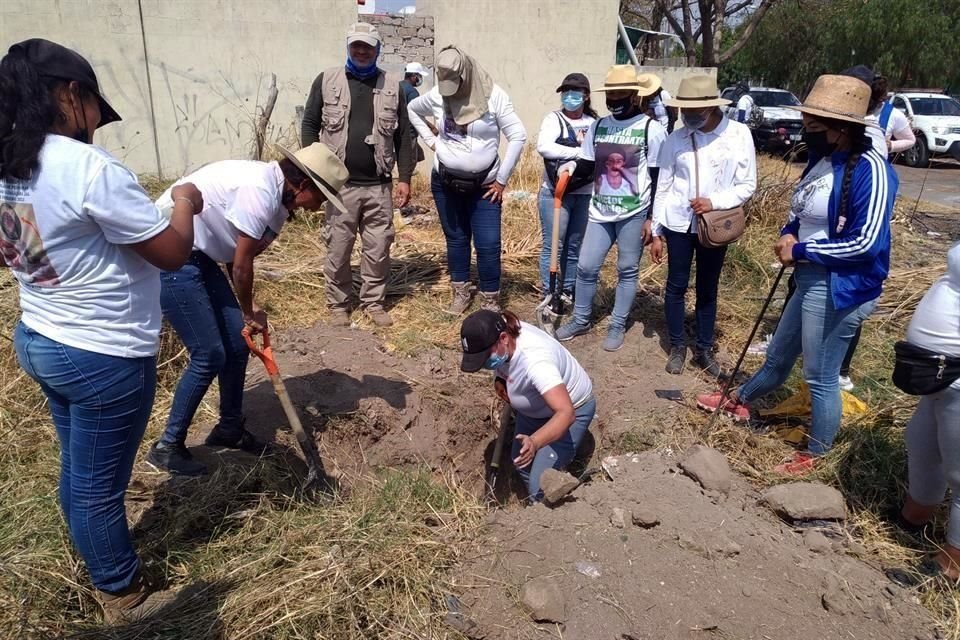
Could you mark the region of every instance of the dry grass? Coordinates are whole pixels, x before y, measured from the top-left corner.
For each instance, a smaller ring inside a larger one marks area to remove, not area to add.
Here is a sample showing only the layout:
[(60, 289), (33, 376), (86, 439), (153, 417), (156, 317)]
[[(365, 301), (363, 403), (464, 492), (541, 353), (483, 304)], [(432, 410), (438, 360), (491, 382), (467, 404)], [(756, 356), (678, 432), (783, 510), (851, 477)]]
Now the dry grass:
[[(16, 290), (7, 272), (1, 272), (0, 292), (0, 430), (7, 445), (0, 449), (0, 636), (15, 638), (381, 638), (460, 637), (442, 624), (446, 571), (471, 544), (484, 510), (477, 500), (444, 477), (417, 470), (393, 471), (349, 480), (355, 488), (348, 497), (333, 504), (317, 504), (297, 498), (295, 472), (275, 459), (250, 467), (228, 466), (205, 482), (156, 484), (148, 474), (136, 474), (129, 496), (137, 544), (152, 573), (185, 590), (176, 607), (145, 626), (109, 630), (100, 626), (88, 579), (67, 538), (57, 503), (57, 443), (41, 393), (17, 366), (9, 339), (18, 313)], [(903, 425), (914, 403), (896, 392), (888, 381), (891, 342), (900, 336), (916, 302), (942, 268), (940, 256), (898, 232), (892, 276), (878, 314), (868, 322), (854, 368), (862, 395), (873, 408), (870, 416), (846, 428), (818, 477), (843, 489), (854, 511), (851, 530), (883, 563), (905, 563), (918, 557), (920, 551), (903, 546), (877, 515), (902, 497), (904, 472)], [(455, 347), (458, 325), (439, 311), (448, 298), (444, 240), (437, 224), (398, 226), (389, 292), (396, 326), (380, 333), (390, 349), (413, 354), (428, 346)], [(724, 274), (719, 323), (721, 345), (729, 354), (738, 351), (775, 273), (770, 245), (783, 218), (798, 166), (764, 159), (761, 185), (751, 210), (751, 225), (745, 238), (731, 250)], [(301, 214), (259, 262), (258, 293), (277, 327), (306, 326), (325, 316), (319, 215)], [(535, 304), (540, 233), (536, 205), (541, 163), (528, 154), (510, 188), (528, 196), (509, 200), (504, 208), (504, 294), (510, 306), (528, 310)], [(708, 441), (726, 452), (736, 468), (759, 485), (780, 481), (768, 471), (787, 450), (778, 440), (754, 435), (720, 422)], [(157, 435), (169, 408), (172, 388), (186, 360), (178, 341), (165, 333), (159, 358), (160, 387), (145, 443)], [(702, 415), (681, 411), (667, 430), (670, 445), (689, 444), (704, 426)], [(926, 595), (926, 603), (955, 640), (959, 638), (956, 598)], [(664, 268), (644, 265), (642, 286), (657, 296), (665, 278)], [(414, 187), (416, 200), (432, 211), (428, 186), (419, 178)], [(214, 417), (215, 393), (201, 406), (201, 420)], [(438, 527), (425, 525), (430, 514), (444, 514)]]

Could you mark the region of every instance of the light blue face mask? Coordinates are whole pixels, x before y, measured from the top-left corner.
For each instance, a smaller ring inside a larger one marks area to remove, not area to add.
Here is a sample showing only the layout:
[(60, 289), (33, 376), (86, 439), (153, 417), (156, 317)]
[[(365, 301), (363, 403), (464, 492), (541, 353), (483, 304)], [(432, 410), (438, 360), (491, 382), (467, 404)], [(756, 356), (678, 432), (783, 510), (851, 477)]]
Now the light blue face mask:
[(585, 96), (583, 92), (578, 90), (568, 90), (561, 93), (561, 103), (565, 110), (573, 112), (582, 107), (585, 101)]
[(504, 364), (508, 362), (510, 357), (507, 353), (501, 355), (492, 351), (482, 368), (489, 370), (496, 370)]

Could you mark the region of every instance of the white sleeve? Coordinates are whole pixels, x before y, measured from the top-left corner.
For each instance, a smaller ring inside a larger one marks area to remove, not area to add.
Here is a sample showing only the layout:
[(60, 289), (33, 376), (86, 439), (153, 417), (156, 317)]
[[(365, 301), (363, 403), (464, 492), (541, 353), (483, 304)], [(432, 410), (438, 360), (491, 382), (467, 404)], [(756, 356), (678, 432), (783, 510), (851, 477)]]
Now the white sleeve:
[[(433, 116), (434, 95), (435, 89), (431, 90), (407, 104), (408, 117), (412, 125), (428, 147), (435, 148), (436, 141), (436, 137), (433, 132), (426, 123), (425, 118)], [(436, 98), (439, 99), (439, 93), (436, 93)]]
[(169, 226), (169, 222), (139, 184), (135, 174), (114, 159), (108, 159), (103, 165), (89, 186), (83, 202), (84, 213), (94, 220), (101, 229), (107, 241), (119, 245), (133, 244), (145, 241), (159, 234)]
[(572, 160), (577, 158), (578, 148), (557, 144), (556, 140), (564, 133), (560, 120), (562, 116), (555, 112), (549, 112), (542, 122), (537, 139), (537, 151), (544, 159), (561, 160)]
[(732, 183), (729, 188), (709, 194), (709, 199), (715, 209), (731, 209), (742, 205), (754, 194), (756, 187), (756, 153), (751, 133), (745, 125), (736, 125), (739, 138), (736, 152), (738, 157), (734, 159), (736, 163)]
[(890, 118), (889, 127), (893, 137), (890, 146), (890, 152), (895, 153), (903, 152), (913, 147), (916, 143), (916, 138), (909, 121), (905, 114), (894, 108)]
[(677, 134), (672, 134), (666, 138), (660, 148), (657, 160), (657, 165), (659, 169), (658, 181), (656, 187), (656, 195), (654, 202), (652, 220), (653, 234), (662, 237), (666, 219), (666, 201), (673, 185), (675, 166), (675, 159), (674, 142), (677, 138)]
[(278, 203), (276, 197), (271, 195), (267, 190), (261, 187), (245, 185), (241, 187), (235, 192), (233, 200), (225, 212), (224, 216), (235, 228), (249, 237), (257, 240), (261, 239), (275, 216)]
[(528, 369), (531, 381), (541, 396), (550, 390), (560, 385), (565, 384), (563, 378), (556, 364), (550, 360), (546, 359), (542, 359), (535, 362), (531, 362)]
[(647, 149), (647, 161), (648, 167), (655, 168), (659, 167), (659, 161), (660, 151), (667, 137), (666, 129), (656, 120), (650, 123), (648, 132)]
[(516, 166), (522, 154), (527, 135), (524, 126), (515, 111), (511, 101), (503, 90), (495, 86), (491, 102), (496, 102), (494, 111), (500, 131), (507, 140), (507, 147), (497, 174), (497, 180), (501, 185), (506, 185)]
[(589, 127), (585, 133), (578, 154), (578, 158), (590, 161), (595, 161), (595, 148), (594, 141), (596, 129), (601, 119), (596, 119)]

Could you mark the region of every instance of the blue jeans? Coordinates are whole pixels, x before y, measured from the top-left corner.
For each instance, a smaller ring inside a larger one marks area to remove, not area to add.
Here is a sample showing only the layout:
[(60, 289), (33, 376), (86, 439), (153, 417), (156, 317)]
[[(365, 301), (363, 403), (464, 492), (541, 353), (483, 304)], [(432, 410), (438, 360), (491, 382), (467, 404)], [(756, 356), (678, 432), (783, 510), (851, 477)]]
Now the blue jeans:
[(664, 232), (667, 243), (668, 276), (665, 291), (665, 313), (670, 343), (674, 347), (685, 345), (684, 327), (685, 311), (685, 296), (689, 284), (691, 267), (695, 256), (697, 264), (695, 313), (696, 319), (696, 350), (707, 351), (713, 348), (717, 305), (717, 295), (720, 276), (727, 247), (709, 248), (701, 246), (695, 233), (677, 232), (665, 228)]
[[(570, 194), (564, 196), (561, 203), (559, 227), (558, 266), (562, 280), (558, 281), (562, 291), (573, 293), (576, 284), (578, 256), (588, 220), (588, 211), (591, 194)], [(549, 276), (553, 223), (553, 192), (541, 185), (538, 202), (543, 237), (540, 259), (540, 271), (541, 283), (544, 291), (549, 291)]]
[(640, 259), (643, 251), (642, 229), (646, 218), (642, 215), (636, 215), (616, 222), (588, 222), (578, 262), (574, 312), (572, 317), (577, 324), (586, 325), (591, 321), (593, 299), (595, 295), (600, 270), (611, 247), (616, 243), (618, 248), (617, 264), (618, 278), (613, 309), (611, 314), (610, 327), (625, 329), (627, 321), (636, 293)]
[(140, 567), (127, 526), (124, 498), (137, 451), (151, 413), (156, 387), (156, 357), (126, 358), (105, 355), (67, 346), (43, 336), (20, 323), (16, 328), (14, 341), (18, 360), (24, 371), (40, 385), (47, 398), (60, 445), (60, 474), (59, 497), (71, 539), (85, 563), (94, 585), (102, 591), (117, 592), (129, 587)]
[(233, 432), (239, 437), (243, 427), (242, 405), (245, 375), (249, 352), (241, 333), (244, 325), (241, 309), (225, 275), (217, 263), (201, 252), (195, 251), (186, 264), (177, 271), (161, 273), (161, 304), (163, 313), (189, 351), (190, 360), (177, 386), (167, 425), (160, 442), (168, 445), (181, 444), (185, 441), (190, 424), (213, 379), (218, 377), (220, 397), (220, 427), (228, 439)]
[[(543, 496), (540, 486), (540, 478), (545, 470), (551, 468), (562, 470), (566, 468), (574, 458), (577, 450), (595, 416), (596, 408), (596, 400), (593, 398), (575, 410), (575, 421), (560, 439), (538, 450), (532, 463), (526, 468), (516, 470), (527, 487), (529, 502), (539, 502)], [(515, 411), (515, 426), (514, 435), (531, 435), (548, 422), (550, 418), (530, 418)], [(514, 459), (519, 456), (521, 443), (515, 438), (512, 449), (512, 455)]]
[(446, 239), (448, 271), (452, 282), (465, 282), (470, 281), (471, 239), (476, 250), (480, 292), (495, 292), (500, 290), (501, 270), (501, 204), (483, 199), (485, 188), (470, 194), (463, 194), (442, 188), (437, 172), (432, 172), (431, 189), (438, 211), (442, 229)]
[(786, 381), (797, 358), (803, 354), (803, 376), (811, 392), (812, 417), (808, 449), (812, 455), (820, 456), (830, 449), (841, 422), (842, 404), (838, 380), (840, 368), (850, 342), (861, 323), (871, 314), (877, 302), (873, 300), (843, 309), (835, 309), (830, 293), (830, 274), (824, 267), (802, 262), (794, 270), (797, 286), (796, 292), (787, 303), (775, 333), (767, 349), (764, 365), (738, 389), (738, 396), (742, 401), (749, 402), (777, 389)]

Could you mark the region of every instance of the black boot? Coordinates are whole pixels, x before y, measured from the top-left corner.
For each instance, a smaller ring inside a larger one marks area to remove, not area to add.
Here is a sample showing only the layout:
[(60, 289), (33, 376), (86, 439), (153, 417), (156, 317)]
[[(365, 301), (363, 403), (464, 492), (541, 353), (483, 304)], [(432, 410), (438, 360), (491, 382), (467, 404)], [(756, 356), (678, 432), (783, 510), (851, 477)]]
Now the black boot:
[(170, 445), (158, 441), (150, 448), (145, 460), (153, 467), (176, 475), (191, 476), (201, 476), (207, 474), (207, 468), (201, 463), (193, 459), (192, 455), (185, 445), (181, 443)]
[(667, 364), (665, 368), (666, 372), (677, 376), (683, 372), (687, 350), (686, 347), (681, 345), (682, 346), (672, 346), (670, 352)]
[(721, 376), (721, 367), (710, 350), (697, 350), (694, 355), (691, 362), (710, 376), (717, 378)]

